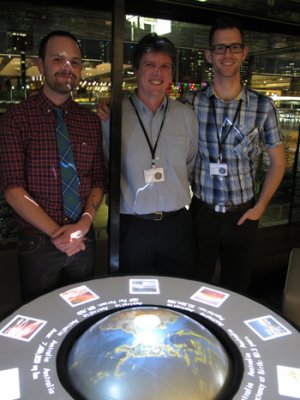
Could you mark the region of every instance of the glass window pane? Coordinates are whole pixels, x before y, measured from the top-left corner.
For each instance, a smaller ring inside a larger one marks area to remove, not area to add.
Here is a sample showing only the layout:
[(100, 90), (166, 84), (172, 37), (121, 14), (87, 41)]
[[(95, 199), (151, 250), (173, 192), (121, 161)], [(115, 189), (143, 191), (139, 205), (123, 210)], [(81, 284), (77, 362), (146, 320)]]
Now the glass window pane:
[[(52, 29), (68, 29), (79, 38), (83, 57), (82, 81), (74, 93), (75, 100), (94, 109), (100, 98), (111, 96), (111, 29), (112, 19), (110, 13), (90, 9), (26, 4), (23, 1), (21, 9), (18, 2), (2, 2), (0, 36), (0, 112), (4, 112), (9, 105), (19, 101), (36, 92), (42, 85), (42, 77), (35, 65), (38, 44), (41, 38)], [(275, 33), (264, 33), (253, 31), (245, 31), (246, 44), (250, 46), (250, 53), (242, 68), (242, 77), (244, 82), (254, 89), (274, 97), (278, 107), (286, 144), (288, 163), (284, 179), (261, 221), (262, 226), (286, 223), (289, 217), (294, 181), (293, 168), (298, 140), (298, 129), (300, 109), (297, 98), (300, 94), (300, 37)], [(209, 25), (197, 24), (131, 15), (127, 15), (125, 23), (123, 82), (124, 92), (130, 92), (136, 87), (132, 66), (132, 53), (135, 45), (146, 33), (155, 32), (171, 39), (177, 47), (177, 62), (173, 80), (170, 84), (169, 94), (176, 99), (184, 90), (198, 90), (210, 83), (213, 78), (212, 70), (204, 57), (204, 50), (207, 46)], [(267, 156), (261, 160), (259, 175), (264, 176), (268, 163)], [(257, 12), (266, 12), (266, 3), (258, 0), (255, 7)], [(236, 6), (247, 8), (253, 11), (253, 3), (236, 2)]]

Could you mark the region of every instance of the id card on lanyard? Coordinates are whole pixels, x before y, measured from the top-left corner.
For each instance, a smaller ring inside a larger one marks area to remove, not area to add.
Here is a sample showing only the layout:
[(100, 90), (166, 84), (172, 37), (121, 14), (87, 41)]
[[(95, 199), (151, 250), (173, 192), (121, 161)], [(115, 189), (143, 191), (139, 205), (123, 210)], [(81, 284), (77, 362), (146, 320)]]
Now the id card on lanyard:
[[(218, 143), (218, 157), (217, 162), (211, 162), (210, 165), (210, 173), (211, 175), (220, 176), (227, 176), (228, 174), (228, 168), (226, 163), (222, 162), (222, 152), (223, 146), (231, 131), (240, 112), (242, 100), (240, 98), (239, 103), (232, 122), (226, 118), (226, 124), (223, 122), (220, 134), (218, 133), (218, 129), (216, 111), (215, 104), (213, 100), (211, 99), (214, 116), (216, 131)], [(230, 127), (223, 138), (222, 137), (222, 133), (223, 127), (227, 125), (229, 123)]]
[(155, 167), (155, 155), (158, 143), (163, 127), (165, 120), (168, 107), (168, 103), (169, 101), (167, 96), (167, 104), (166, 104), (163, 117), (156, 141), (154, 147), (152, 145), (150, 141), (149, 136), (131, 97), (130, 95), (129, 99), (135, 111), (141, 127), (143, 131), (145, 137), (152, 156), (151, 168), (144, 171), (144, 175), (145, 183), (154, 183), (161, 182), (165, 181), (164, 169), (160, 167)]

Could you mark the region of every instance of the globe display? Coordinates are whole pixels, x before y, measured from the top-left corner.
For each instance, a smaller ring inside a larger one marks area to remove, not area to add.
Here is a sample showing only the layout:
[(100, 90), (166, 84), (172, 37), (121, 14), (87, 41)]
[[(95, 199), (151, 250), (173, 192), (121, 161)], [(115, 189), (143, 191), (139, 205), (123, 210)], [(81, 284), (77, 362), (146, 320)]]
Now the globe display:
[(76, 391), (87, 400), (203, 400), (216, 399), (226, 385), (231, 367), (230, 357), (221, 343), (206, 327), (188, 316), (173, 310), (156, 307), (141, 307), (121, 310), (109, 315), (93, 325), (78, 338), (68, 355), (67, 367), (70, 380)]

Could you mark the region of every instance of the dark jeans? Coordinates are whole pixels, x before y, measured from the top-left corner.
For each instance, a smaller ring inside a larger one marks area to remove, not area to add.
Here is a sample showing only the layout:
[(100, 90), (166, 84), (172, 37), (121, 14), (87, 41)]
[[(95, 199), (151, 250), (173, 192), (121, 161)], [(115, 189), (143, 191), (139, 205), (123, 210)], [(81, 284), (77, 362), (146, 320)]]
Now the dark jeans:
[(87, 235), (85, 243), (86, 249), (70, 257), (60, 251), (52, 244), (50, 239), (47, 235), (40, 233), (21, 231), (19, 235), (18, 250), (18, 260), (22, 299), (27, 301), (39, 295), (64, 285), (88, 279), (92, 277), (94, 270), (95, 242), (94, 230), (91, 228)]
[(196, 243), (197, 261), (197, 267), (194, 275), (195, 279), (211, 283), (218, 257), (220, 259), (221, 269), (219, 285), (241, 293), (246, 293), (250, 282), (255, 243), (256, 236), (258, 228), (258, 221), (246, 220), (242, 225), (238, 226), (237, 222), (246, 210), (234, 212), (220, 213), (210, 209), (194, 197), (190, 209), (193, 218)]
[(195, 247), (193, 237), (192, 221), (188, 211), (184, 209), (169, 216), (161, 221), (152, 221), (133, 216), (121, 215), (120, 226), (120, 272), (127, 273), (152, 274), (155, 273), (169, 275), (174, 275), (188, 278), (194, 267), (195, 259)]

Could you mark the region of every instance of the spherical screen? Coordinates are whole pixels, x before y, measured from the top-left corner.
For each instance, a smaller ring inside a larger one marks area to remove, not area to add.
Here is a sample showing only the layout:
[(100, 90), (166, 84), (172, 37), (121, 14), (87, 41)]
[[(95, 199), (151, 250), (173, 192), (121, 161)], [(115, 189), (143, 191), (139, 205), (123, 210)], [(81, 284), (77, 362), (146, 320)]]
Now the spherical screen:
[(222, 391), (228, 380), (231, 368), (231, 363), (229, 355), (219, 340), (203, 325), (188, 316), (176, 311), (164, 308), (154, 307), (141, 307), (121, 310), (107, 316), (93, 325), (78, 338), (68, 355), (67, 366), (70, 381), (77, 392), (81, 394), (85, 399), (118, 400), (204, 400), (215, 399)]

